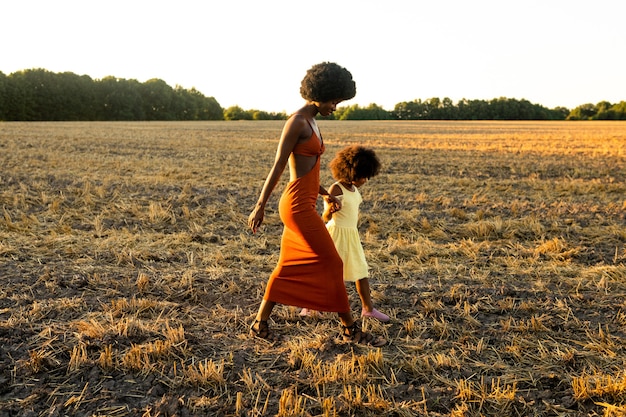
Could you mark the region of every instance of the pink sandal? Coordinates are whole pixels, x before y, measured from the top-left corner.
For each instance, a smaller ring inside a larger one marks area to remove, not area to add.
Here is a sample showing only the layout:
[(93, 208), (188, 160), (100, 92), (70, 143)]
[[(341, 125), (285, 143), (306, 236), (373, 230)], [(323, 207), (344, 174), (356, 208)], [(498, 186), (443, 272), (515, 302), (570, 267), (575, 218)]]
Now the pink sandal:
[(314, 317), (319, 316), (320, 313), (319, 312), (315, 310), (311, 310), (306, 308), (302, 308), (299, 314), (300, 316), (305, 317)]
[(371, 312), (366, 311), (363, 307), (361, 316), (364, 317), (371, 317), (377, 319), (382, 322), (388, 322), (390, 319), (390, 317), (374, 308)]

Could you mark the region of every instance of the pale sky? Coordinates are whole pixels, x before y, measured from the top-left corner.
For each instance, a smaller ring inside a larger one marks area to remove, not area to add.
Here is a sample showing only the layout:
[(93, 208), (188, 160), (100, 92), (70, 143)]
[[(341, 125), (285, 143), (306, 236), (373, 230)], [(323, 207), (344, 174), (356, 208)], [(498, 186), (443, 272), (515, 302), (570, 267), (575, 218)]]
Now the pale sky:
[(0, 70), (6, 75), (24, 69), (43, 68), (53, 72), (70, 72), (98, 79), (108, 76), (143, 81), (157, 77), (173, 87), (195, 88), (205, 95), (214, 97), (224, 108), (237, 104), (243, 108), (292, 113), (304, 103), (299, 93), (300, 81), (311, 65), (324, 61), (334, 61), (350, 70), (357, 84), (357, 97), (340, 105), (375, 103), (390, 111), (398, 102), (449, 96), (455, 103), (462, 98), (487, 100), (500, 97), (522, 99), (551, 108), (559, 106), (570, 108), (604, 100), (614, 103), (626, 100), (626, 29), (624, 22), (626, 3), (622, 0), (341, 0), (300, 1), (296, 0), (105, 0), (3, 0), (0, 10)]

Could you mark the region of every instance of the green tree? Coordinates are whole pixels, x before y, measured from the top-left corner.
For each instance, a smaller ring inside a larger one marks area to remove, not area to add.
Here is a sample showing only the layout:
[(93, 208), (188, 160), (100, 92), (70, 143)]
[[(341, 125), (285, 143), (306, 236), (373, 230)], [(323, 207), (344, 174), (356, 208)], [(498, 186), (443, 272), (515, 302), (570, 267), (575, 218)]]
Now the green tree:
[(458, 116), (456, 107), (451, 99), (446, 96), (442, 101), (440, 110), (440, 114), (441, 114), (443, 119), (448, 120), (455, 120)]
[(248, 112), (252, 114), (252, 120), (271, 120), (271, 116), (269, 112), (258, 110), (249, 110)]
[(441, 119), (440, 109), (442, 106), (441, 100), (435, 97), (428, 99), (424, 102), (424, 113), (423, 118), (430, 120), (436, 120)]
[(564, 107), (559, 106), (551, 110), (552, 114), (552, 119), (550, 120), (565, 120), (571, 111), (569, 109)]
[(600, 101), (596, 106), (596, 114), (591, 119), (598, 120), (615, 120), (615, 115), (612, 109), (612, 104), (607, 101)]
[(224, 110), (224, 120), (252, 120), (253, 118), (251, 112), (243, 110), (240, 106), (235, 105), (228, 108)]
[(370, 103), (367, 107), (363, 108), (356, 104), (351, 106), (339, 108), (335, 111), (334, 118), (338, 120), (386, 120), (390, 119), (390, 114), (380, 106), (374, 103)]
[(142, 100), (143, 113), (146, 120), (175, 120), (176, 113), (174, 105), (175, 92), (164, 80), (153, 78), (141, 84), (139, 89)]
[(457, 103), (458, 119), (461, 120), (481, 120), (490, 119), (491, 115), (489, 109), (489, 103), (483, 100), (469, 100), (464, 98)]
[(50, 108), (61, 103), (56, 102), (56, 89), (51, 78), (51, 73), (43, 69), (34, 69), (15, 72), (8, 77), (10, 84), (8, 88), (7, 101), (7, 120), (33, 121), (44, 120), (54, 120)]
[(136, 120), (144, 120), (142, 97), (140, 93), (140, 83), (136, 80), (119, 79), (112, 76), (108, 76), (97, 82), (96, 94), (98, 106), (97, 105), (96, 116), (97, 120), (123, 120), (127, 121)]
[(424, 103), (422, 103), (421, 99), (417, 99), (409, 102), (405, 102), (397, 103), (394, 108), (392, 112), (392, 118), (400, 120), (416, 120), (423, 119), (426, 112), (426, 107)]
[(7, 100), (8, 89), (8, 85), (7, 76), (0, 70), (0, 121), (6, 120)]
[(590, 120), (596, 115), (597, 111), (595, 104), (588, 103), (579, 106), (573, 109), (567, 117), (567, 120)]
[(194, 90), (187, 90), (177, 85), (174, 90), (173, 105), (172, 104), (175, 120), (198, 120), (200, 110), (202, 107), (203, 96)]
[(224, 120), (224, 111), (217, 101), (212, 97), (206, 97), (200, 92), (194, 88), (188, 90), (176, 85), (174, 92), (172, 110), (175, 120)]
[(84, 121), (96, 119), (96, 93), (95, 82), (87, 75), (80, 76), (70, 72), (66, 72), (55, 75), (60, 92), (59, 93), (61, 105), (55, 116), (55, 120)]
[(611, 106), (610, 110), (614, 116), (614, 120), (626, 120), (626, 101), (621, 101), (621, 102)]
[(200, 120), (224, 120), (224, 110), (215, 98), (211, 96), (212, 97), (204, 97), (202, 109), (200, 113)]

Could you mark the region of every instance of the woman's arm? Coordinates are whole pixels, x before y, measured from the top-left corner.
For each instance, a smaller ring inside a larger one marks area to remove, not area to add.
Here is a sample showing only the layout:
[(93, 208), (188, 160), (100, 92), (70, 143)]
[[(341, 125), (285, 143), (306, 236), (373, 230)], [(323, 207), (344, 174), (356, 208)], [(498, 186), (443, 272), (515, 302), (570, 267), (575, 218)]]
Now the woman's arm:
[(265, 181), (260, 195), (255, 206), (248, 219), (248, 225), (254, 234), (263, 223), (265, 206), (278, 182), (287, 165), (290, 156), (307, 122), (302, 117), (292, 117), (286, 123), (283, 129), (277, 150), (274, 162)]

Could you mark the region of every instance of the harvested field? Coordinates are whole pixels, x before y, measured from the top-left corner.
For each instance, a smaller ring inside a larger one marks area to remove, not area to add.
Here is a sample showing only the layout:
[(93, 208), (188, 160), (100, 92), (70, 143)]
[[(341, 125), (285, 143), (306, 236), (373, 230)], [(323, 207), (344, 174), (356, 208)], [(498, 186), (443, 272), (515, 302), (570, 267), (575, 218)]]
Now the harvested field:
[[(378, 308), (393, 317), (388, 325), (364, 319), (364, 327), (387, 337), (389, 345), (376, 350), (342, 342), (337, 318), (329, 314), (303, 319), (295, 307), (277, 306), (271, 326), (289, 339), (276, 345), (249, 338), (247, 330), (262, 297), (265, 283), (278, 258), (281, 229), (276, 203), (288, 176), (286, 172), (268, 204), (264, 226), (255, 236), (246, 229), (246, 220), (273, 160), (283, 122), (0, 123), (0, 416), (451, 416), (626, 416), (626, 122), (319, 122), (328, 149), (323, 158), (322, 183), (331, 184), (327, 163), (339, 148), (356, 142), (376, 149), (384, 170), (364, 186), (360, 230), (371, 271), (372, 296)], [(347, 287), (354, 312), (361, 311), (356, 291)]]

